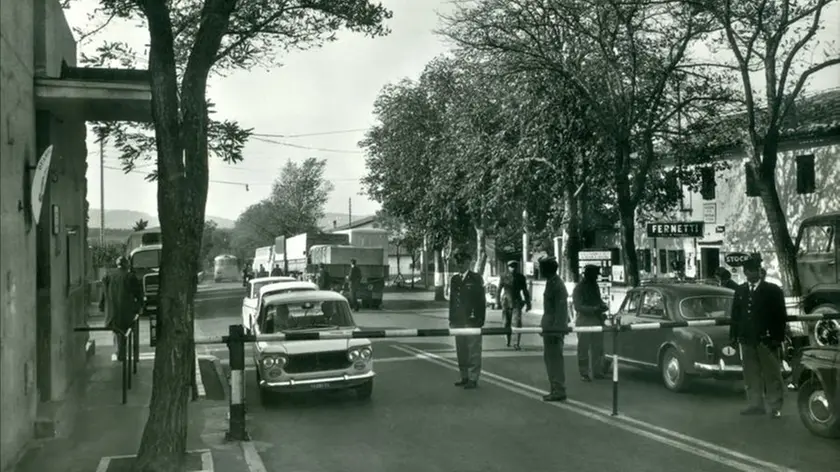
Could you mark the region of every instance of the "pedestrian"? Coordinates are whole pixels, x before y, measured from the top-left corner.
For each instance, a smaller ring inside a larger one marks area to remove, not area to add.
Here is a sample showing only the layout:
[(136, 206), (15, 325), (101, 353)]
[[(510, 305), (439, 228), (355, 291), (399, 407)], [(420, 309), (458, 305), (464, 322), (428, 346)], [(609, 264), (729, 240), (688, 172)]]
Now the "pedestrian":
[(283, 272), (279, 265), (280, 264), (275, 264), (270, 274), (272, 276), (282, 276), (283, 274)]
[(259, 269), (257, 275), (258, 278), (267, 277), (268, 275), (268, 273), (265, 268), (263, 264), (260, 264)]
[[(470, 269), (470, 256), (464, 252), (456, 252), (453, 256), (456, 268), (459, 272), (452, 276), (450, 283), (449, 320), (450, 328), (480, 328), (484, 326), (486, 311), (484, 285), (482, 277)], [(476, 389), (480, 374), (482, 361), (482, 334), (455, 337), (458, 364), (461, 378), (454, 385), (468, 389)]]
[(732, 275), (730, 271), (723, 267), (719, 267), (716, 271), (715, 275), (719, 282), (721, 287), (728, 288), (736, 291), (739, 286), (733, 279), (732, 281)]
[(349, 285), (349, 289), (351, 306), (357, 313), (360, 309), (359, 300), (359, 291), (362, 279), (362, 274), (360, 269), (357, 265), (357, 260), (352, 258), (350, 262)]
[(139, 313), (143, 297), (143, 290), (140, 281), (130, 268), (128, 259), (120, 255), (116, 261), (117, 268), (109, 272), (102, 278), (102, 294), (99, 306), (100, 312), (105, 312), (105, 327), (110, 329), (114, 334), (115, 344), (117, 348), (117, 361), (125, 361), (126, 347), (125, 332), (131, 327), (135, 316)]
[[(588, 264), (584, 269), (583, 278), (573, 291), (573, 301), (576, 314), (575, 327), (587, 326), (603, 326), (609, 308), (602, 298), (598, 284), (598, 277), (600, 273), (600, 267)], [(590, 382), (592, 378), (599, 379), (604, 378), (604, 332), (577, 332), (578, 341), (577, 350), (579, 372), (583, 381)]]
[(321, 263), (318, 265), (318, 269), (316, 282), (320, 290), (330, 290), (329, 275), (328, 271), (325, 264)]
[(733, 346), (740, 346), (747, 394), (748, 407), (741, 412), (742, 415), (759, 415), (767, 413), (765, 408), (769, 406), (771, 418), (780, 418), (784, 394), (781, 367), (781, 347), (784, 339), (786, 324), (786, 312), (784, 294), (781, 288), (776, 285), (761, 280), (761, 262), (757, 259), (750, 259), (744, 263), (743, 268), (747, 281), (736, 289), (731, 309), (730, 339)]
[(563, 354), (565, 333), (568, 328), (568, 293), (564, 282), (557, 273), (559, 267), (555, 257), (548, 257), (540, 260), (540, 273), (547, 277), (543, 299), (543, 307), (544, 313), (541, 320), (541, 324), (544, 349), (544, 360), (550, 387), (550, 393), (542, 397), (544, 401), (553, 402), (561, 402), (567, 399), (565, 384), (565, 368)]
[[(522, 324), (523, 306), (528, 312), (531, 308), (531, 300), (527, 285), (527, 281), (525, 277), (519, 270), (519, 265), (517, 261), (509, 261), (507, 264), (508, 272), (502, 276), (499, 285), (496, 295), (496, 304), (502, 307), (502, 312), (504, 319), (504, 325), (507, 330), (513, 327), (521, 328)], [(521, 334), (506, 334), (506, 346), (510, 348), (512, 336), (514, 340), (513, 350), (521, 350)]]

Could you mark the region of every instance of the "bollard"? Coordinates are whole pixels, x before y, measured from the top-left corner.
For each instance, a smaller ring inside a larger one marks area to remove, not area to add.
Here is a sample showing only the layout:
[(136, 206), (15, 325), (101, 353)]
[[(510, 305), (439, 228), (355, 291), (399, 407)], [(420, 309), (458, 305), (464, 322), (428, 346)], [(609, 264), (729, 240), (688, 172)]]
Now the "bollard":
[(245, 387), (245, 343), (245, 334), (243, 325), (230, 325), (227, 342), (229, 354), (231, 372), (230, 383), (230, 393), (229, 430), (226, 435), (226, 439), (230, 441), (246, 441), (251, 440), (246, 430), (245, 405), (245, 397), (244, 393)]
[(127, 373), (127, 390), (130, 390), (132, 387), (132, 372), (131, 368), (133, 363), (133, 337), (132, 328), (128, 328), (130, 329), (123, 335), (125, 350), (124, 349), (125, 358), (124, 363), (126, 364), (125, 369)]
[(133, 348), (134, 346), (133, 355), (133, 371), (136, 376), (137, 373), (138, 365), (139, 361), (140, 347), (140, 327), (139, 314), (135, 318), (133, 329)]
[(618, 335), (620, 328), (620, 318), (614, 318), (613, 321), (612, 349), (613, 350), (612, 369), (612, 416), (618, 416), (618, 376), (619, 372), (618, 363), (619, 362), (617, 353), (618, 351)]
[[(123, 356), (121, 361), (122, 373), (122, 404), (127, 404), (127, 396), (128, 374), (128, 361), (127, 363), (128, 355), (128, 346), (123, 346)], [(123, 337), (123, 343), (125, 343), (125, 336), (123, 332), (118, 335)], [(118, 351), (119, 354), (119, 348)]]

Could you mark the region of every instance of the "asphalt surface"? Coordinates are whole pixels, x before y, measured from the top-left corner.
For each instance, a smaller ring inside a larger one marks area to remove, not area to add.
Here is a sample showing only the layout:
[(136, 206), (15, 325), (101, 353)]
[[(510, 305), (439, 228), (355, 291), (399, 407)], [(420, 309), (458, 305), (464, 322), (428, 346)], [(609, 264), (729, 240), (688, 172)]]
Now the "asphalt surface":
[[(484, 372), (478, 390), (466, 391), (451, 385), (458, 378), (451, 338), (384, 340), (374, 342), (376, 383), (372, 400), (363, 403), (346, 393), (282, 397), (269, 407), (259, 403), (253, 367), (248, 367), (247, 386), (248, 429), (267, 472), (349, 471), (382, 472), (553, 470), (598, 471), (669, 471), (788, 470), (824, 472), (840, 470), (840, 442), (813, 437), (801, 424), (796, 413), (795, 392), (789, 392), (782, 418), (742, 417), (737, 413), (745, 406), (743, 392), (735, 383), (699, 382), (690, 393), (676, 394), (662, 388), (657, 375), (622, 367), (619, 388), (619, 417), (610, 416), (612, 385), (609, 380), (585, 384), (578, 379), (575, 355), (567, 353), (568, 403), (547, 405), (540, 398), (547, 386), (538, 335), (523, 336), (524, 351), (516, 352), (504, 347), (504, 337), (485, 338)], [(445, 311), (440, 305), (402, 302), (430, 298), (429, 294), (386, 294), (385, 310), (356, 313), (356, 323), (364, 327), (445, 328)], [(196, 303), (197, 335), (226, 334), (228, 325), (238, 323), (241, 311), (241, 287), (201, 290)], [(215, 356), (224, 376), (229, 370), (227, 349), (223, 346), (198, 346), (198, 355)], [(496, 311), (487, 317), (492, 321), (500, 319)]]

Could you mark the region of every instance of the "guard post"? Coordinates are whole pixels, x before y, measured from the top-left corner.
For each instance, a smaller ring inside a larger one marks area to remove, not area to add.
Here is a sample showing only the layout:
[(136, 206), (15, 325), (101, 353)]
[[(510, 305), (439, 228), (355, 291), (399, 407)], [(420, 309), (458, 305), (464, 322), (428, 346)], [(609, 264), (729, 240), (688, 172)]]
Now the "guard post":
[(611, 416), (618, 416), (618, 401), (619, 391), (618, 387), (619, 377), (619, 362), (617, 353), (618, 351), (618, 337), (621, 326), (620, 325), (620, 317), (616, 316), (612, 316), (612, 349), (613, 353), (612, 360), (612, 409)]
[(246, 441), (251, 440), (246, 430), (245, 405), (244, 393), (245, 389), (245, 334), (243, 325), (230, 325), (226, 343), (228, 347), (231, 371), (230, 384), (229, 430), (226, 435), (227, 441)]

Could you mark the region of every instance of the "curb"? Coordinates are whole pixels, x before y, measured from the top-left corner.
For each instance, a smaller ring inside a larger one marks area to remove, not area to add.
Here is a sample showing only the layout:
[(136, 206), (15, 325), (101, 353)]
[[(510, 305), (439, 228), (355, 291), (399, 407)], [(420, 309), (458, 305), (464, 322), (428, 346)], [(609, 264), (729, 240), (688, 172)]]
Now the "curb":
[(206, 392), (203, 381), (199, 365), (199, 357), (197, 354), (195, 357), (195, 372), (196, 386), (197, 394), (198, 398), (206, 398)]

